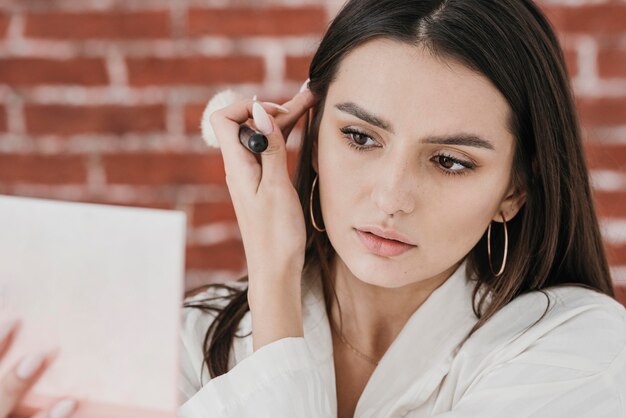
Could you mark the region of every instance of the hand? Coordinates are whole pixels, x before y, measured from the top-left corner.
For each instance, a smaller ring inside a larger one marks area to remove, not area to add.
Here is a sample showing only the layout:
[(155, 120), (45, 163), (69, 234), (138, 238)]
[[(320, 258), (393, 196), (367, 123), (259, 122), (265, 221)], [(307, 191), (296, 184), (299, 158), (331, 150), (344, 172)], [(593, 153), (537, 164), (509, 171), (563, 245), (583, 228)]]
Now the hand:
[[(279, 111), (272, 106), (257, 102), (257, 111), (252, 123), (248, 122), (254, 113), (252, 99), (241, 100), (215, 112), (209, 118), (220, 145), (224, 161), (226, 180), (240, 229), (247, 262), (249, 281), (249, 296), (257, 288), (264, 288), (268, 283), (257, 283), (256, 278), (279, 282), (288, 273), (299, 278), (303, 267), (306, 238), (304, 218), (298, 195), (289, 177), (287, 166), (287, 154), (285, 141), (296, 122), (316, 101), (312, 93), (307, 88), (282, 105), (290, 111), (274, 117)], [(268, 139), (268, 147), (259, 157), (241, 145), (238, 138), (239, 125), (246, 122), (260, 131), (264, 132)], [(260, 119), (258, 110), (267, 115), (267, 124), (271, 129), (271, 133), (267, 133)]]
[[(0, 418), (7, 418), (13, 412), (19, 402), (29, 389), (42, 374), (44, 366), (48, 359), (43, 354), (40, 356), (26, 356), (17, 364), (4, 376), (0, 378)], [(75, 408), (75, 401), (68, 399), (64, 399), (49, 407), (34, 414), (31, 418), (44, 418), (48, 417), (59, 418), (68, 418)], [(10, 325), (9, 323), (0, 323), (0, 360), (8, 349), (15, 333), (18, 328), (17, 322)], [(5, 326), (9, 327), (7, 336), (2, 339), (3, 330)]]
[[(248, 300), (252, 316), (253, 351), (257, 350), (265, 345), (286, 337), (303, 337), (300, 281), (304, 260), (306, 237), (304, 218), (298, 195), (289, 178), (287, 167), (287, 154), (285, 141), (296, 122), (316, 101), (312, 93), (306, 89), (283, 105), (290, 112), (273, 117), (278, 111), (274, 108), (249, 99), (234, 103), (212, 114), (210, 121), (220, 145), (224, 161), (227, 183), (240, 229), (248, 266)], [(239, 124), (247, 122), (251, 115), (255, 115), (253, 126), (267, 136), (268, 147), (259, 157), (240, 144), (238, 136)]]

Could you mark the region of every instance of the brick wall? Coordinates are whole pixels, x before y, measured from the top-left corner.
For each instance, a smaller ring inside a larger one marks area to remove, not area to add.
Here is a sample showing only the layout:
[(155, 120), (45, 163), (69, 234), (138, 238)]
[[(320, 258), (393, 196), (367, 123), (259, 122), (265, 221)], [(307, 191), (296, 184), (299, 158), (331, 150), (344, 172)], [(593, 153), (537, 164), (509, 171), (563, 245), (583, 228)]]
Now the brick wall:
[[(207, 100), (222, 87), (235, 85), (244, 94), (280, 103), (295, 93), (306, 77), (309, 60), (326, 25), (343, 2), (337, 1), (290, 0), (225, 2), (213, 0), (5, 0), (0, 3), (0, 193), (78, 201), (184, 210), (188, 215), (187, 286), (239, 277), (245, 271), (243, 250), (223, 174), (221, 155), (205, 146), (199, 135), (199, 118)], [(545, 1), (541, 4), (559, 30), (575, 85), (584, 126), (592, 178), (615, 282), (626, 284), (626, 4), (622, 1)], [(295, 167), (295, 151), (301, 130), (299, 125), (290, 138), (290, 171)]]

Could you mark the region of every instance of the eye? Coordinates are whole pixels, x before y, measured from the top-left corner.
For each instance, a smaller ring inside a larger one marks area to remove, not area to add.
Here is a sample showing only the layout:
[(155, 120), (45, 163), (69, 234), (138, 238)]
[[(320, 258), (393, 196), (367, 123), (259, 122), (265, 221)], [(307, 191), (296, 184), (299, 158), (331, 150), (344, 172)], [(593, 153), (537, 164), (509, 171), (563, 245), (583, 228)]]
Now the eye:
[[(441, 152), (433, 157), (437, 165), (442, 172), (447, 175), (465, 175), (476, 168), (475, 164), (471, 162), (458, 159), (450, 155)], [(379, 147), (375, 145), (368, 146), (364, 145), (368, 140), (377, 143), (368, 134), (354, 128), (346, 127), (339, 130), (344, 134), (343, 136), (347, 141), (348, 146), (358, 151), (366, 151)]]
[(462, 175), (469, 174), (470, 171), (475, 169), (475, 164), (471, 162), (467, 161), (460, 160), (449, 155), (442, 153), (437, 155), (433, 158), (444, 174), (449, 175)]
[(353, 128), (341, 128), (340, 131), (344, 134), (343, 137), (347, 140), (347, 144), (352, 148), (358, 151), (366, 151), (372, 148), (375, 148), (375, 146), (367, 146), (363, 145), (369, 140), (375, 142), (370, 136), (365, 133)]

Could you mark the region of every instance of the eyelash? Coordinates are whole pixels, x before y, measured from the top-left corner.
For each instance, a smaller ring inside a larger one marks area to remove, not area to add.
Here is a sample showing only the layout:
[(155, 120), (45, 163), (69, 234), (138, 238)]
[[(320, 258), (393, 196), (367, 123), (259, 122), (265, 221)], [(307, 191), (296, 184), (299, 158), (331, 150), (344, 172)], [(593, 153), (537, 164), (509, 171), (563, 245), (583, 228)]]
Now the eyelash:
[[(467, 161), (463, 161), (455, 158), (450, 155), (443, 153), (437, 155), (434, 157), (442, 157), (448, 159), (454, 163), (459, 164), (465, 167), (465, 169), (459, 170), (451, 170), (443, 168), (439, 165), (441, 171), (447, 175), (464, 175), (469, 174), (470, 171), (475, 169), (475, 164)], [(348, 146), (360, 152), (369, 150), (373, 147), (368, 147), (355, 144), (351, 137), (352, 134), (360, 135), (372, 140), (371, 136), (370, 136), (365, 133), (353, 128), (341, 128), (340, 130), (344, 135), (344, 137), (347, 141)]]

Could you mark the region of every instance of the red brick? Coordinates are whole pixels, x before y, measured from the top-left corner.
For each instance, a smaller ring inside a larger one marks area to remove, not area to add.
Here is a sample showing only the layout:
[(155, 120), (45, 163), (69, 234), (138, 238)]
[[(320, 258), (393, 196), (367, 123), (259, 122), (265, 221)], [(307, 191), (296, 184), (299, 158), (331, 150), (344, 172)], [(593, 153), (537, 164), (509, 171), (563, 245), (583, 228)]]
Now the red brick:
[(188, 31), (190, 35), (216, 35), (233, 37), (248, 36), (270, 36), (320, 34), (324, 31), (327, 23), (326, 10), (322, 7), (316, 6), (291, 8), (279, 7), (255, 7), (201, 8), (191, 8), (188, 12)]
[(42, 155), (4, 154), (0, 154), (0, 183), (34, 183), (51, 185), (56, 184), (85, 183), (87, 175), (85, 159), (80, 156), (56, 155)]
[(6, 132), (7, 130), (7, 117), (6, 110), (4, 106), (0, 106), (0, 132)]
[(545, 12), (548, 18), (559, 32), (583, 33), (606, 34), (620, 34), (626, 31), (626, 4), (607, 4), (572, 6), (546, 6), (542, 8)]
[(4, 14), (0, 14), (0, 37), (6, 37), (8, 27), (10, 19), (8, 15)]
[(581, 122), (585, 125), (620, 125), (626, 123), (626, 102), (623, 98), (611, 97), (598, 98), (578, 97), (576, 103), (581, 118)]
[(157, 202), (149, 201), (151, 202), (130, 201), (132, 202), (113, 201), (108, 199), (102, 198), (100, 199), (95, 198), (91, 199), (81, 199), (81, 202), (99, 204), (119, 206), (128, 207), (147, 208), (156, 209), (171, 210), (175, 209), (172, 203)]
[(611, 266), (615, 266), (622, 265), (626, 264), (626, 244), (618, 245), (605, 244), (606, 253), (607, 255), (608, 261)]
[(621, 171), (626, 171), (626, 145), (612, 144), (593, 144), (588, 142), (584, 144), (585, 153), (589, 168), (594, 169), (612, 170)]
[(616, 299), (623, 305), (626, 307), (626, 284), (619, 284), (615, 283), (614, 286)]
[(289, 80), (303, 83), (308, 77), (308, 73), (309, 67), (311, 61), (311, 57), (293, 57), (290, 56), (286, 57), (285, 78)]
[(206, 103), (202, 104), (189, 104), (185, 106), (184, 114), (185, 120), (185, 126), (186, 132), (191, 133), (200, 133), (200, 128), (201, 120), (203, 112), (206, 106)]
[(95, 58), (79, 58), (64, 60), (55, 60), (39, 58), (5, 58), (0, 60), (0, 83), (11, 85), (63, 84), (98, 85), (104, 85), (108, 83), (106, 68), (103, 60)]
[(577, 75), (578, 71), (577, 54), (575, 50), (569, 49), (565, 49), (564, 52), (566, 65), (570, 78), (574, 78)]
[[(599, 191), (595, 190), (593, 193), (597, 211), (599, 216), (603, 218), (626, 218), (626, 191), (617, 192)], [(624, 164), (626, 164), (625, 160)]]
[(46, 105), (27, 105), (25, 109), (26, 123), (28, 132), (35, 135), (50, 134), (69, 135), (83, 133), (103, 133), (122, 134), (128, 132), (142, 132), (161, 131), (165, 129), (165, 109), (163, 105), (125, 106), (110, 105), (92, 106)]
[(129, 79), (130, 84), (137, 86), (158, 85), (202, 85), (223, 83), (260, 82), (264, 79), (265, 71), (263, 61), (260, 57), (233, 56), (235, 57), (191, 57), (166, 59), (162, 58), (136, 58), (127, 60)]
[(626, 77), (626, 49), (600, 49), (598, 53), (598, 69), (600, 77), (604, 78), (621, 77)]
[(90, 198), (68, 199), (63, 200), (70, 200), (83, 203), (88, 203), (108, 205), (127, 207), (146, 208), (154, 209), (173, 210), (175, 209), (175, 205), (172, 203), (149, 201), (124, 201), (112, 200), (104, 196), (100, 198), (96, 197)]
[(151, 185), (192, 184), (225, 184), (225, 175), (222, 156), (218, 153), (199, 154), (165, 153), (135, 153), (131, 154), (109, 154), (101, 156), (105, 170), (107, 182), (117, 184)]
[(291, 179), (293, 179), (299, 158), (298, 152), (295, 150), (290, 149), (287, 153), (287, 166), (288, 174)]
[(25, 36), (39, 38), (72, 39), (91, 39), (95, 38), (112, 39), (166, 38), (171, 35), (169, 12), (162, 9), (161, 11), (119, 12), (62, 12), (30, 13), (25, 16)]
[(219, 244), (203, 246), (191, 246), (186, 249), (186, 269), (192, 269), (239, 270), (245, 267), (245, 253), (241, 241), (230, 240)]
[(236, 217), (232, 202), (216, 202), (212, 203), (199, 203), (194, 205), (193, 208), (192, 225), (195, 226), (218, 222), (236, 222)]

